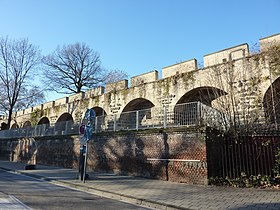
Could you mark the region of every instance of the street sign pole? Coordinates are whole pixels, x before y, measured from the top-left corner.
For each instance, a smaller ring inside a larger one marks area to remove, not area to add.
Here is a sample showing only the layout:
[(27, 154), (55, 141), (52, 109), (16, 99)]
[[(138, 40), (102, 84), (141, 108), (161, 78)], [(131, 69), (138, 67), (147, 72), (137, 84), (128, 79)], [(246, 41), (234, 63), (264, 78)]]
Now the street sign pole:
[(82, 181), (83, 180), (83, 176), (84, 172), (83, 174), (84, 168), (84, 145), (81, 144), (80, 149), (80, 153), (79, 168), (79, 172), (80, 176), (79, 174), (79, 179)]
[(88, 142), (86, 142), (85, 149), (84, 158), (84, 162), (83, 177), (83, 183), (85, 183), (86, 175), (87, 160), (88, 146)]
[[(96, 116), (96, 114), (94, 110), (92, 109), (87, 109), (84, 118), (80, 127), (80, 134), (82, 134), (82, 136), (80, 136), (80, 142), (81, 146), (80, 155), (80, 166), (79, 168), (80, 172), (80, 176), (82, 182), (85, 183), (86, 177), (87, 160), (88, 156), (88, 141), (92, 139), (93, 131), (93, 127), (92, 125)], [(85, 120), (87, 121), (85, 125)]]

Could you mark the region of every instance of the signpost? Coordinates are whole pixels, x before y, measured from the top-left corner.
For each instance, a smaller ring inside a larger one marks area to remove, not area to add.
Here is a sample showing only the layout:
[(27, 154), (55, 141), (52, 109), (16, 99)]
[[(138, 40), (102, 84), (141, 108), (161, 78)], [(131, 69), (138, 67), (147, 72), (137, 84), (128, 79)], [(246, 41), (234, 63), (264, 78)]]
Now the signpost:
[(81, 181), (83, 181), (83, 183), (85, 183), (86, 175), (87, 160), (88, 146), (88, 141), (92, 139), (93, 135), (93, 126), (92, 126), (94, 118), (96, 117), (96, 114), (94, 110), (92, 109), (87, 109), (81, 125), (79, 129), (80, 133), (80, 160), (79, 169)]

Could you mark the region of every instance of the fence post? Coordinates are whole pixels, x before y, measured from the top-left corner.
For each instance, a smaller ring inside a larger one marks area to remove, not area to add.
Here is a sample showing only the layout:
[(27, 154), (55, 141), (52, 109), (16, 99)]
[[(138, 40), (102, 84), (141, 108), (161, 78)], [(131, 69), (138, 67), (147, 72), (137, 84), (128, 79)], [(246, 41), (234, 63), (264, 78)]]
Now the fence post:
[(25, 127), (24, 130), (24, 135), (22, 136), (28, 137), (28, 135), (29, 127)]
[(115, 133), (116, 129), (116, 114), (114, 114), (114, 127), (113, 128)]
[(69, 124), (68, 126), (69, 121), (65, 121), (66, 123), (65, 127), (65, 131), (64, 135), (67, 135), (68, 134), (68, 130)]
[(95, 120), (95, 127), (94, 132), (97, 133), (97, 126), (98, 120), (97, 119), (98, 117), (96, 115)]
[(167, 126), (167, 109), (165, 105), (164, 110), (164, 119), (163, 124), (164, 122), (163, 126), (165, 130)]
[(197, 119), (198, 125), (201, 125), (202, 124), (201, 111), (201, 105), (199, 100), (197, 103)]
[(40, 136), (44, 136), (46, 132), (46, 125), (48, 124), (43, 124), (41, 131)]
[(136, 129), (138, 132), (139, 126), (139, 111), (136, 111)]

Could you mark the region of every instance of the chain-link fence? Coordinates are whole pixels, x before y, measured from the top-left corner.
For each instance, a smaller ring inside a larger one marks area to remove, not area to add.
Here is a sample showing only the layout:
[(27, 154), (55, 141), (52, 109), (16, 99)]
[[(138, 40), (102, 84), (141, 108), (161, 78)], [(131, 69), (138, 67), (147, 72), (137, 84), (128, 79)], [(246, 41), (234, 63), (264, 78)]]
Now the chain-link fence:
[[(192, 102), (190, 103), (181, 104), (174, 106), (167, 106), (162, 108), (154, 107), (148, 109), (125, 112), (120, 114), (97, 116), (94, 121), (93, 125), (95, 133), (100, 132), (109, 131), (132, 130), (136, 130), (158, 128), (178, 127), (185, 126), (201, 126), (205, 125), (222, 129), (224, 129), (227, 122), (224, 114), (213, 108), (205, 105), (199, 102)], [(66, 135), (79, 134), (79, 130), (80, 124), (72, 121), (65, 121), (61, 122), (57, 122), (53, 127), (47, 124), (38, 125), (34, 127), (26, 127), (0, 131), (0, 138), (32, 137), (41, 136)]]

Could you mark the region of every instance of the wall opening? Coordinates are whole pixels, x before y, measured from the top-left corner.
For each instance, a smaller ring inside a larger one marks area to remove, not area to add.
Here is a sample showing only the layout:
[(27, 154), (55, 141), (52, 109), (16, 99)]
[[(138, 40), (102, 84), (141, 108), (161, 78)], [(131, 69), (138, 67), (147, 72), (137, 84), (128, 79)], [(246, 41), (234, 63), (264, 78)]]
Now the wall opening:
[(263, 105), (265, 114), (265, 117), (268, 123), (270, 123), (275, 124), (275, 123), (279, 124), (280, 122), (280, 76), (279, 78), (275, 80), (265, 93), (263, 101)]
[(213, 87), (198, 87), (200, 88), (196, 88), (186, 93), (181, 97), (177, 103), (177, 104), (181, 104), (186, 103), (199, 101), (204, 104), (208, 106), (212, 106), (212, 101), (222, 96), (227, 94), (226, 92), (220, 89)]
[(151, 108), (155, 105), (150, 101), (146, 99), (142, 98), (137, 98), (128, 103), (123, 110), (121, 115), (119, 119), (119, 125), (125, 129), (137, 129), (137, 126), (140, 127), (147, 123), (151, 118), (152, 112)]
[(68, 113), (63, 113), (58, 119), (55, 125), (55, 134), (63, 134), (61, 135), (65, 134), (70, 133), (70, 132), (72, 128), (72, 126), (74, 122), (72, 115)]
[(8, 127), (7, 123), (3, 122), (1, 124), (1, 130), (7, 130), (8, 128)]
[(42, 117), (38, 123), (38, 125), (46, 124), (50, 124), (50, 122), (48, 118), (47, 117), (43, 117), (43, 119)]
[(97, 117), (98, 116), (106, 116), (107, 114), (103, 108), (99, 107), (94, 107), (92, 108), (95, 112)]
[(148, 109), (154, 107), (154, 104), (150, 101), (146, 99), (142, 98), (138, 98), (136, 99), (135, 99), (129, 102), (125, 107), (122, 112), (126, 112), (139, 110)]
[(67, 113), (63, 113), (58, 119), (57, 122), (70, 121), (74, 122), (73, 121), (73, 118), (71, 114)]
[(15, 124), (12, 124), (11, 129), (14, 129), (19, 128), (18, 124), (17, 123), (13, 123)]
[(31, 127), (31, 122), (30, 121), (26, 121), (26, 123), (25, 121), (22, 127)]

